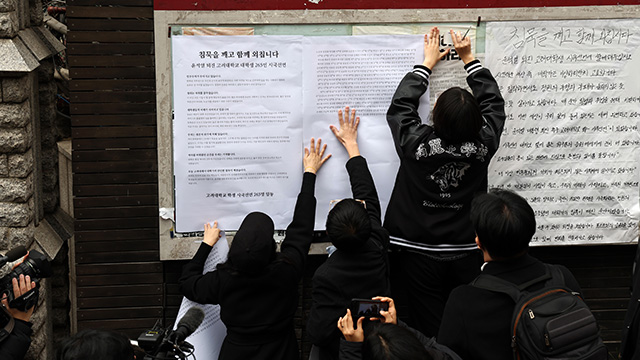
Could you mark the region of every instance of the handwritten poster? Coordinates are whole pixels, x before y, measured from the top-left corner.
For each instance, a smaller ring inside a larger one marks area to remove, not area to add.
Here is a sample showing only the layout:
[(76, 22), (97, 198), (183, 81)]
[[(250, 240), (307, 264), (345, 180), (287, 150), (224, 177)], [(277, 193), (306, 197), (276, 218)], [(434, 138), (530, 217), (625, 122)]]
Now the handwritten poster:
[(536, 211), (538, 230), (533, 240), (534, 244), (572, 244), (623, 243), (637, 240), (640, 167), (640, 71), (640, 19), (623, 20), (534, 22), (497, 22), (487, 24), (486, 41), (486, 65), (497, 79), (506, 102), (507, 119), (499, 150), (492, 162), (489, 180), (491, 186), (514, 190), (526, 197)]

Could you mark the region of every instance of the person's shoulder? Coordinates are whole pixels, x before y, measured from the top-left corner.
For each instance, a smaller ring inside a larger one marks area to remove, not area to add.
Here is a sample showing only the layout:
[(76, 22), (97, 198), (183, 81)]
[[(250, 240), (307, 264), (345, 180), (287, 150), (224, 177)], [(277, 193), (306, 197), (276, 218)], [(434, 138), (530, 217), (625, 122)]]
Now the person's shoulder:
[(313, 281), (322, 281), (327, 279), (331, 277), (331, 275), (333, 268), (332, 263), (333, 263), (335, 259), (332, 259), (335, 254), (334, 252), (334, 254), (326, 259), (316, 270), (313, 276)]
[(580, 291), (580, 287), (577, 280), (572, 272), (566, 266), (559, 264), (548, 264), (544, 264), (558, 268), (562, 274), (565, 285), (571, 290)]
[(467, 284), (463, 284), (465, 285), (460, 285), (453, 289), (450, 294), (447, 302), (451, 302), (451, 304), (462, 304), (468, 302), (473, 301), (475, 294), (484, 289), (481, 289)]
[(464, 284), (456, 287), (451, 291), (450, 296), (453, 295), (458, 296), (462, 296), (480, 289), (472, 285), (468, 284)]

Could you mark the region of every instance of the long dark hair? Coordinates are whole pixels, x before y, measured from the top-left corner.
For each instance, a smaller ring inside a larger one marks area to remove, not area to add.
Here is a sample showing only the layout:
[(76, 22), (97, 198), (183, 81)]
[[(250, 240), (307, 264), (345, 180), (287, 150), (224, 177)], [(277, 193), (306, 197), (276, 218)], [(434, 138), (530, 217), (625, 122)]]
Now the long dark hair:
[(362, 360), (433, 360), (432, 357), (415, 335), (408, 330), (400, 326), (392, 324), (380, 324), (372, 329), (367, 335), (364, 341), (362, 351)]

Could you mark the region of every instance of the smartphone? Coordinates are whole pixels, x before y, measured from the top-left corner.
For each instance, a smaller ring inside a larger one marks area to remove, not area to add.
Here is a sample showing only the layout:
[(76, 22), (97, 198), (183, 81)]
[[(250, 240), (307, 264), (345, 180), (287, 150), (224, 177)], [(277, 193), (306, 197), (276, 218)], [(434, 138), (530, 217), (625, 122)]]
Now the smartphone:
[(352, 299), (350, 306), (352, 316), (354, 323), (361, 317), (370, 318), (384, 318), (380, 313), (381, 310), (388, 311), (389, 307), (389, 303), (378, 300), (364, 299)]

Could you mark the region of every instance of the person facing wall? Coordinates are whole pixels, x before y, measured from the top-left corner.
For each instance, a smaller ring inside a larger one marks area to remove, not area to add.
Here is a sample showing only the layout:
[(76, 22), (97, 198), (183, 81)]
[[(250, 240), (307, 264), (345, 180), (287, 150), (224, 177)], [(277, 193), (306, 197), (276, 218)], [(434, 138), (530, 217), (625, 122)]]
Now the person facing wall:
[(504, 102), (497, 83), (488, 69), (484, 68), (471, 52), (471, 40), (459, 33), (450, 32), (454, 46), (468, 74), (467, 82), (474, 94), (460, 88), (451, 88), (439, 96), (433, 110), (433, 125), (424, 124), (418, 113), (419, 100), (428, 89), (429, 78), (434, 68), (450, 49), (440, 51), (440, 32), (435, 26), (424, 40), (424, 62), (403, 78), (394, 95), (387, 113), (387, 119), (400, 161), (400, 165), (383, 226), (389, 231), (392, 245), (392, 290), (399, 304), (409, 307), (409, 324), (429, 336), (435, 336), (438, 331), (444, 306), (451, 290), (459, 285), (467, 283), (478, 275), (482, 260), (475, 243), (473, 230), (469, 217), (471, 200), (476, 193), (487, 192), (487, 173), (490, 160), (498, 148), (505, 120)]
[(219, 359), (291, 360), (300, 358), (294, 327), (294, 317), (298, 301), (298, 286), (313, 237), (316, 201), (314, 194), (316, 173), (331, 155), (323, 156), (327, 147), (312, 138), (309, 147), (305, 149), (303, 183), (296, 203), (292, 221), (286, 230), (286, 236), (278, 253), (273, 239), (274, 225), (270, 217), (263, 213), (254, 212), (246, 216), (236, 234), (230, 248), (227, 261), (217, 266), (216, 270), (203, 274), (204, 264), (213, 246), (220, 238), (220, 230), (216, 221), (213, 226), (205, 224), (204, 240), (191, 261), (185, 265), (179, 282), (181, 291), (188, 299), (203, 304), (220, 304), (220, 317), (228, 330), (220, 351)]
[(338, 112), (339, 128), (330, 127), (335, 136), (345, 148), (349, 156), (346, 166), (349, 176), (353, 198), (339, 200), (327, 215), (326, 228), (329, 239), (337, 249), (329, 257), (316, 271), (313, 277), (312, 303), (307, 326), (308, 335), (313, 344), (310, 360), (337, 359), (341, 335), (334, 323), (345, 311), (353, 298), (369, 298), (375, 295), (388, 295), (390, 291), (387, 250), (389, 242), (388, 232), (381, 225), (381, 208), (374, 182), (365, 158), (360, 155), (357, 139), (357, 129), (360, 121), (355, 109), (346, 108)]

